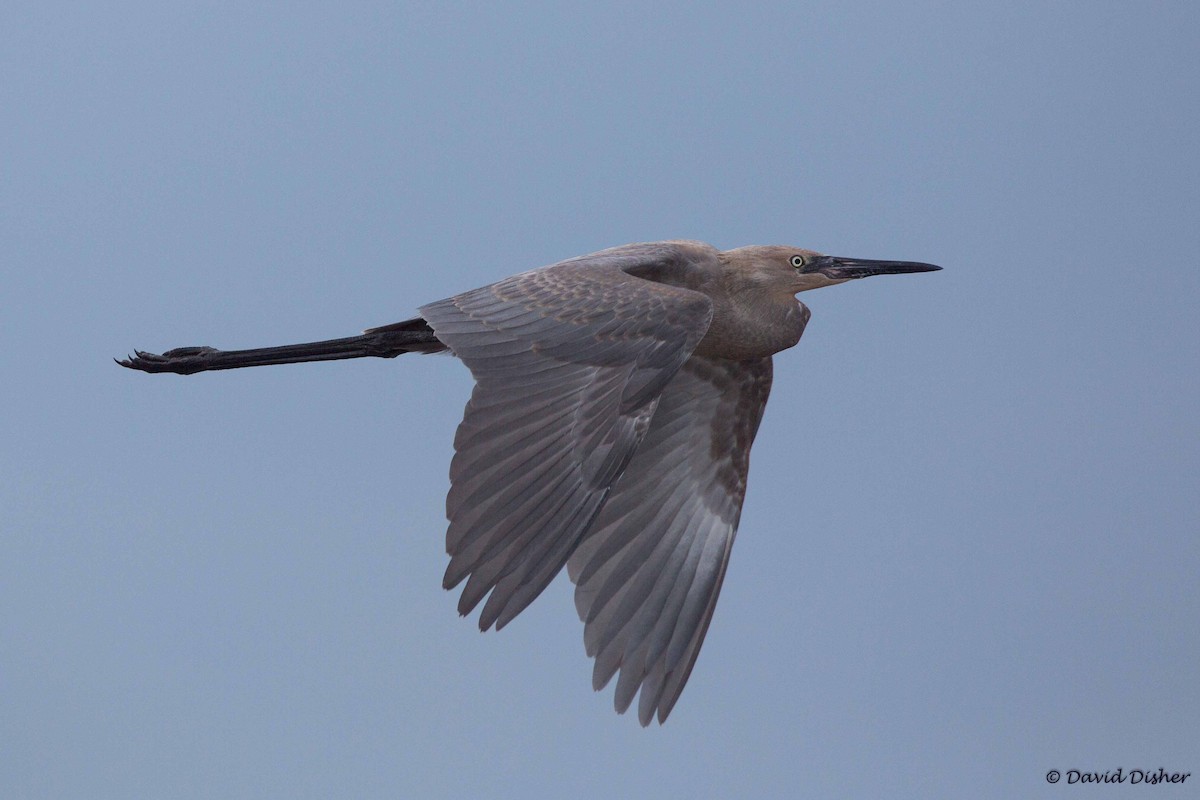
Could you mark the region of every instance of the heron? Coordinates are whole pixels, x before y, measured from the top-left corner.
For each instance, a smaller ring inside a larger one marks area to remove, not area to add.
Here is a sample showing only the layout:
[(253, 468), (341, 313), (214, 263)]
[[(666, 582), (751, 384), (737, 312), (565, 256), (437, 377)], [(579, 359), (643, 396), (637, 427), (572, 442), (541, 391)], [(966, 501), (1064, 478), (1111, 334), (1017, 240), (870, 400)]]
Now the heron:
[(442, 585), (449, 590), (464, 583), (457, 609), (465, 617), (483, 603), (477, 622), (482, 631), (507, 625), (566, 567), (593, 668), (593, 688), (600, 691), (617, 675), (614, 709), (623, 714), (637, 695), (639, 723), (665, 722), (685, 687), (705, 638), (726, 571), (743, 504), (751, 449), (772, 385), (772, 355), (798, 344), (811, 315), (797, 293), (876, 275), (939, 271), (928, 263), (836, 257), (790, 246), (751, 246), (723, 251), (702, 242), (680, 240), (623, 245), (538, 268), (420, 307), (420, 316), (341, 339), (237, 351), (185, 346), (157, 354), (141, 351), (117, 363), (144, 372), (181, 374), (255, 366), (366, 357), (392, 358), (405, 353), (450, 353), (465, 363), (476, 381), (454, 440), (446, 507), (448, 564)]

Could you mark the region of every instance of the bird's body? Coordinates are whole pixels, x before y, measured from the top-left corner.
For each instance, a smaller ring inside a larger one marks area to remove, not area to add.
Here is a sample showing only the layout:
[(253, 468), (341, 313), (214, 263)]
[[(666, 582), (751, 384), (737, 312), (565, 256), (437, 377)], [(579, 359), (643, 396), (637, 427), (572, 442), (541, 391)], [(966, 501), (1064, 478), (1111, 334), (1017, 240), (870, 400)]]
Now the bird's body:
[(530, 271), (420, 308), (422, 317), (367, 331), (360, 337), (242, 352), (183, 347), (160, 356), (144, 353), (120, 363), (147, 371), (189, 372), (276, 363), (449, 350), (469, 367), (477, 382), (456, 435), (448, 504), (446, 589), (465, 582), (458, 607), (465, 616), (481, 603), (480, 628), (502, 627), (537, 597), (565, 565), (576, 588), (576, 607), (585, 625), (585, 648), (596, 659), (592, 683), (599, 690), (619, 671), (615, 707), (624, 712), (640, 689), (639, 719), (665, 721), (687, 681), (710, 621), (728, 561), (745, 491), (749, 453), (771, 385), (771, 355), (798, 343), (810, 315), (795, 293), (876, 273), (930, 271), (932, 265), (838, 259), (791, 247), (751, 247), (723, 252), (700, 242), (673, 241), (622, 246)]

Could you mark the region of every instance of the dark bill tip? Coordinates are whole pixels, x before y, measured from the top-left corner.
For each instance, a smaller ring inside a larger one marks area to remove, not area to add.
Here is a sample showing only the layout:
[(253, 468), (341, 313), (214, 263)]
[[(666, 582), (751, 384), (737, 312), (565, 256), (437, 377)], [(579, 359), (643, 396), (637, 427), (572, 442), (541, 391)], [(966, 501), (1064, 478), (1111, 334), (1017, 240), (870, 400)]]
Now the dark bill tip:
[(883, 274), (900, 274), (936, 271), (943, 269), (936, 265), (920, 262), (881, 260), (871, 260), (836, 257), (828, 257), (828, 262), (819, 266), (819, 271), (832, 279), (854, 279)]

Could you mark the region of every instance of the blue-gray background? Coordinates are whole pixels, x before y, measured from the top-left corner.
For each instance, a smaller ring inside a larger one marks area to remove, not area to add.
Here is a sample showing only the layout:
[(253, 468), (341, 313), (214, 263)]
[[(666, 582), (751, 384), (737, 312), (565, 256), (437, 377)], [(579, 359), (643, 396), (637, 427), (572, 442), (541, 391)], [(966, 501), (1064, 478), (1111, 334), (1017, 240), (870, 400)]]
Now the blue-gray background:
[[(316, 797), (1053, 796), (1046, 770), (1164, 768), (1195, 773), (1187, 785), (1152, 790), (1183, 798), (1200, 782), (1200, 553), (1197, 299), (1200, 295), (1200, 26), (1196, 3), (838, 3), (815, 4), (313, 4), (5, 3), (0, 11), (0, 397), (0, 795), (9, 798)], [(565, 577), (501, 634), (480, 635), (440, 587), (448, 458), (470, 378), (451, 358), (409, 357), (177, 377), (124, 372), (110, 357), (189, 344), (236, 348), (340, 336), (411, 316), (418, 305), (542, 264), (627, 241), (698, 237), (719, 247), (782, 242), (843, 255), (935, 261), (943, 273), (869, 280), (804, 296), (814, 315), (801, 346), (777, 358), (775, 390), (756, 446), (742, 528), (715, 620), (690, 685), (665, 728), (612, 714), (610, 691), (595, 695)]]

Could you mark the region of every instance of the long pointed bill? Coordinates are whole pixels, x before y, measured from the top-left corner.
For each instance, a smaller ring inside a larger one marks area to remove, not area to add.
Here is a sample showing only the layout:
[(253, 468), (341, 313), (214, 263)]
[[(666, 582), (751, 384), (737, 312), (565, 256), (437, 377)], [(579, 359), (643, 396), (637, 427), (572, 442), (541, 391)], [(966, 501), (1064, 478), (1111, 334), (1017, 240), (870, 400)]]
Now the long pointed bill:
[(927, 263), (883, 260), (870, 260), (827, 256), (819, 259), (815, 269), (831, 279), (854, 279), (883, 274), (899, 274), (938, 271), (941, 267)]

